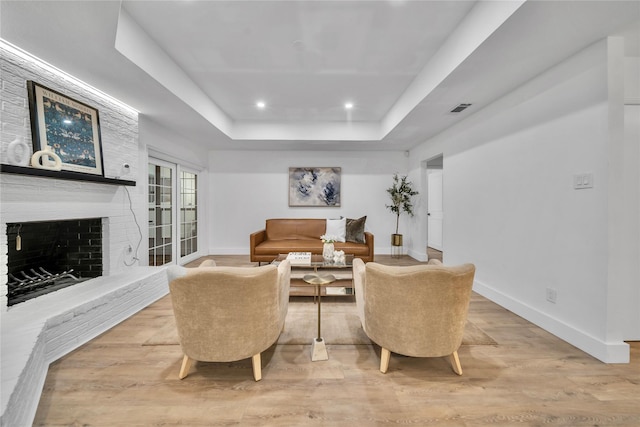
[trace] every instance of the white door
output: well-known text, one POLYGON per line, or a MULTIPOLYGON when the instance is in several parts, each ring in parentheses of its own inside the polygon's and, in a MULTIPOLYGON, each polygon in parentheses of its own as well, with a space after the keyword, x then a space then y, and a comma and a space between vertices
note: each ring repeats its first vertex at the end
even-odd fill
POLYGON ((149 214, 149 266, 158 266, 175 263, 177 246, 175 238, 176 232, 175 209, 176 191, 175 174, 175 165, 156 159, 150 159, 148 167, 149 202, 148 206, 149 214))
POLYGON ((149 266, 159 266, 167 264, 183 263, 195 259, 199 256, 198 247, 198 172, 188 170, 180 165, 157 159, 149 158, 149 207, 149 266))
POLYGON ((428 173, 428 225, 428 246, 437 250, 442 251, 443 239, 443 191, 442 185, 443 181, 443 174, 442 170, 429 170, 428 173))

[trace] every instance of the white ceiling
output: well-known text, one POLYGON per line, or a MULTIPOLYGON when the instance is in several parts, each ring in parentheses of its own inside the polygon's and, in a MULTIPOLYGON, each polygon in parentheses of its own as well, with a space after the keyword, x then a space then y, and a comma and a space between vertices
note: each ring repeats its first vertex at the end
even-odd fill
POLYGON ((338 121, 345 120, 344 102, 350 99, 358 104, 350 119, 356 121, 380 121, 412 81, 473 6, 473 1, 447 2, 419 2, 400 4, 396 2, 237 2, 232 5, 227 3, 157 2, 124 1, 124 7, 129 14, 198 85, 208 97, 214 100, 233 120, 338 121), (270 107, 261 112, 253 106, 257 98, 265 99, 270 107))
POLYGON ((0 37, 130 105, 153 120, 194 141, 219 149, 407 150, 481 108, 570 55, 608 35, 625 35, 627 56, 640 56, 640 1, 415 1, 403 0, 352 1, 1 1, 0 37), (458 103, 474 104, 462 113, 449 113, 458 103), (254 106, 259 98, 268 104, 263 111, 254 106), (355 103, 351 111, 343 109, 346 101, 355 103))

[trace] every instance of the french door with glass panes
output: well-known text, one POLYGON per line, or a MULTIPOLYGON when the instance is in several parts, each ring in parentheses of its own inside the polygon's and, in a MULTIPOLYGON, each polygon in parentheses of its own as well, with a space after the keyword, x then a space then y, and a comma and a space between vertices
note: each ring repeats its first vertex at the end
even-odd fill
POLYGON ((185 169, 179 165, 156 159, 150 159, 148 171, 149 199, 148 209, 149 215, 149 266, 155 266, 176 263, 176 259, 187 260, 196 256, 198 248, 198 176, 196 172, 185 169))

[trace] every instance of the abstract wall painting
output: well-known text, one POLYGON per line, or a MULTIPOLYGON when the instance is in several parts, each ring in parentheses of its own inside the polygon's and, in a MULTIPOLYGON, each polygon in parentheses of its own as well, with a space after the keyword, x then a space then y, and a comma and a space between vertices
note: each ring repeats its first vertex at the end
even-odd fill
POLYGON ((337 167, 291 167, 289 170, 289 207, 340 207, 341 199, 341 168, 337 167))

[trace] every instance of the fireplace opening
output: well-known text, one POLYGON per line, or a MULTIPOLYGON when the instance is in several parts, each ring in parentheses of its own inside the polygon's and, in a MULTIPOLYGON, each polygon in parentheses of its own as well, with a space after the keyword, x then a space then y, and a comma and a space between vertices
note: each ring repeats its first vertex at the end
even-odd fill
POLYGON ((103 270, 102 247, 102 218, 97 218, 68 220, 14 223, 7 223, 8 261, 8 300, 7 305, 11 306, 62 288, 76 284, 89 279, 101 276, 103 270))

